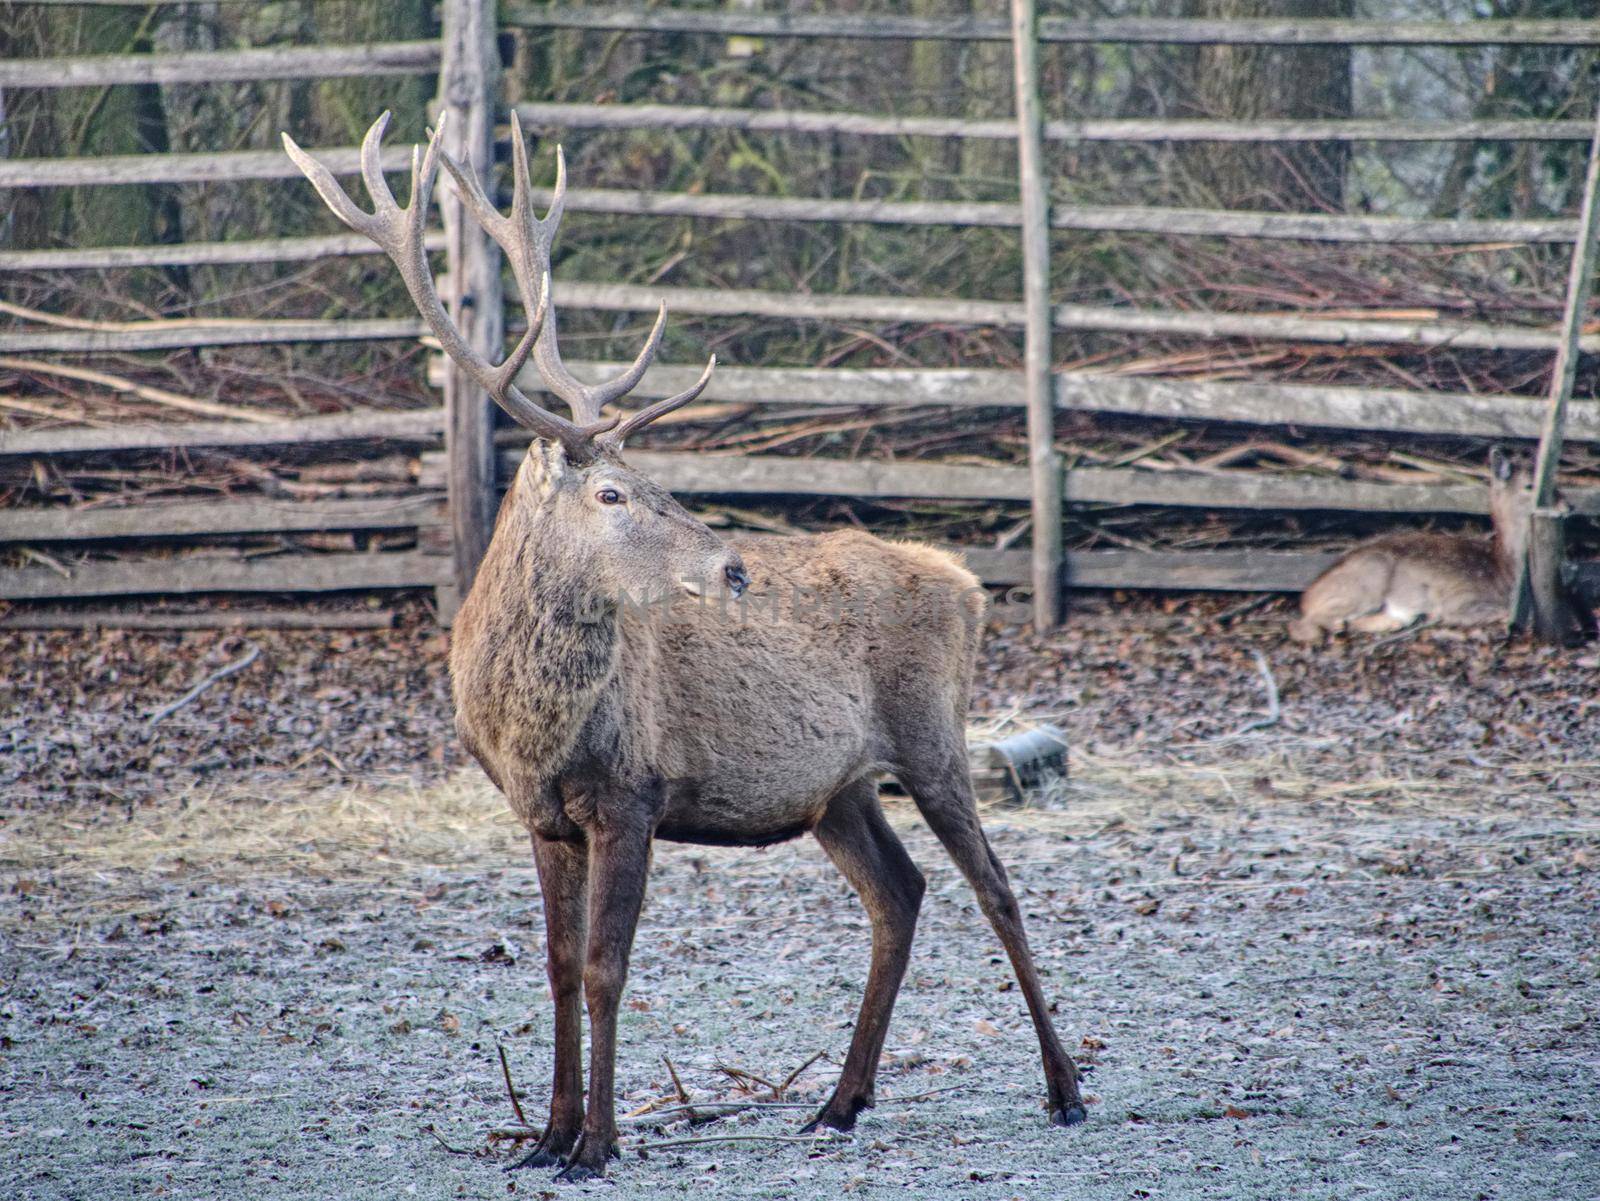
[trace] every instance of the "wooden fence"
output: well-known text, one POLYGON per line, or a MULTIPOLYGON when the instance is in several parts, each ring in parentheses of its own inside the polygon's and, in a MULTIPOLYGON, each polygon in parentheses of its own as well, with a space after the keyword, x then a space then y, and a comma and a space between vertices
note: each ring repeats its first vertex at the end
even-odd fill
MULTIPOLYGON (((1600 20, 1401 23, 1331 20, 1257 21, 1036 19, 1028 0, 1015 0, 1013 20, 499 5, 498 27, 729 34, 792 38, 927 38, 1010 42, 1016 52, 1017 119, 987 120, 656 105, 521 103, 522 121, 541 130, 712 128, 843 135, 1018 140, 1019 204, 774 198, 573 188, 568 210, 644 216, 1017 228, 1023 240, 1027 281, 1022 302, 650 287, 594 281, 556 281, 564 308, 648 312, 663 298, 676 313, 889 323, 928 321, 1026 330, 1025 371, 718 369, 705 399, 756 405, 1015 407, 1029 414, 1030 467, 964 466, 752 456, 735 459, 656 453, 631 455, 672 489, 688 493, 1029 500, 1036 534, 1032 551, 969 552, 969 560, 991 583, 1031 583, 1048 619, 1057 586, 1298 589, 1329 560, 1310 553, 1059 551, 1062 504, 1134 504, 1221 509, 1303 509, 1406 513, 1483 513, 1483 489, 1465 485, 1415 486, 1275 475, 1062 468, 1054 461, 1052 418, 1062 412, 1539 440, 1547 495, 1561 439, 1600 442, 1600 405, 1568 402, 1577 355, 1600 352, 1600 335, 1581 335, 1588 272, 1577 254, 1562 328, 1550 330, 1479 323, 1184 312, 1050 302, 1048 228, 1349 243, 1585 243, 1593 240, 1593 191, 1580 219, 1472 221, 1176 209, 1047 205, 1043 162, 1055 145, 1083 142, 1592 140, 1600 125, 1577 121, 1050 121, 1040 115, 1031 63, 1039 42, 1315 45, 1600 45, 1600 20), (1561 359, 1551 400, 1384 389, 1136 378, 1050 370, 1049 333, 1068 328, 1189 337, 1547 352, 1561 359)), ((406 443, 424 455, 416 495, 381 501, 151 503, 120 511, 0 511, 0 545, 29 549, 34 565, 0 569, 0 600, 225 591, 286 592, 420 586, 437 587, 447 614, 486 545, 497 492, 514 452, 495 446, 489 402, 442 365, 447 405, 424 413, 361 412, 294 422, 205 421, 144 427, 0 431, 0 456, 88 456, 161 448, 406 443), (190 534, 416 529, 414 549, 372 554, 289 554, 247 561, 182 557, 64 565, 43 547, 114 539, 179 540, 190 534)), ((440 73, 440 103, 454 110, 455 149, 486 163, 500 110, 494 0, 445 0, 441 41, 0 62, 0 88, 440 73)), ((0 333, 0 358, 196 347, 418 338, 422 322, 411 316, 310 320, 93 323, 8 309, 20 320, 0 333)), ((233 152, 0 161, 0 188, 297 177, 278 152, 233 152)), ((0 250, 0 271, 296 261, 378 252, 357 235, 86 249, 0 250)), ((454 307, 484 349, 502 344, 500 268, 492 243, 449 211, 429 245, 444 252, 454 307)), ((691 368, 662 364, 645 376, 641 397, 662 396, 684 386, 691 368)), ((356 147, 312 148, 337 173, 354 171, 356 147)), ((1600 494, 1568 491, 1564 498, 1577 513, 1600 514, 1600 494)), ((390 146, 384 166, 402 170, 410 148, 390 146)))

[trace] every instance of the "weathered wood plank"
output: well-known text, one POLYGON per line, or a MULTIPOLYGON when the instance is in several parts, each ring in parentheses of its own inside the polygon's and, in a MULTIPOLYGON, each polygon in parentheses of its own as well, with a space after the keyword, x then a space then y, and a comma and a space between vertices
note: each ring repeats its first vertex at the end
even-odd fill
MULTIPOLYGON (((445 0, 443 7, 444 64, 439 83, 439 104, 449 120, 444 128, 444 151, 476 173, 485 190, 493 189, 494 137, 500 66, 496 46, 496 0, 445 0)), ((494 405, 487 393, 457 364, 447 363, 444 388, 447 422, 448 486, 458 595, 466 596, 489 544, 495 517, 494 405)), ((450 316, 466 345, 484 360, 493 363, 504 353, 505 311, 501 273, 502 257, 498 244, 471 218, 456 189, 447 187, 438 194, 447 236, 447 279, 444 293, 450 316)))
POLYGON ((1049 197, 1042 139, 1043 111, 1038 74, 1037 12, 1034 0, 1010 0, 1011 40, 1017 137, 1017 166, 1021 211, 1022 286, 1025 324, 1023 376, 1030 478, 1032 531, 1031 540, 1034 629, 1043 633, 1058 624, 1061 608, 1062 485, 1060 461, 1055 448, 1055 406, 1052 393, 1053 325, 1050 283, 1049 197))
MULTIPOLYGON (((1067 551, 1064 557, 1064 577, 1067 588, 1129 588, 1182 591, 1300 591, 1339 556, 1332 553, 1306 553, 1242 550, 1194 552, 1115 550, 1067 551)), ((988 584, 1019 585, 1026 583, 1031 570, 1027 551, 992 551, 962 548, 962 555, 970 569, 988 584)))
POLYGON ((0 431, 0 456, 103 453, 120 451, 201 447, 286 445, 368 440, 389 440, 416 443, 436 443, 443 433, 443 409, 396 412, 355 412, 269 423, 212 422, 145 423, 100 427, 75 427, 0 431))
MULTIPOLYGON (((1515 439, 1538 438, 1546 403, 1538 398, 1241 382, 1214 382, 1073 372, 1055 373, 1055 402, 1060 408, 1188 420, 1224 420, 1271 426, 1288 424, 1351 429, 1375 429, 1515 439)), ((989 369, 838 369, 744 368, 719 366, 703 398, 726 403, 862 406, 919 405, 1020 408, 1025 404, 1020 373, 989 369)), ((634 393, 641 400, 670 396, 694 383, 700 368, 660 364, 653 366, 634 393)), ((1568 438, 1584 441, 1600 441, 1600 403, 1580 402, 1569 409, 1568 438)), ((625 364, 574 362, 568 366, 588 383, 619 372, 625 364)), ((543 388, 536 374, 525 370, 518 383, 531 393, 543 388)))
MULTIPOLYGON (((1570 241, 1576 232, 1576 220, 1502 220, 1414 219, 1380 216, 1348 216, 1125 206, 1052 205, 1050 215, 1051 228, 1105 232, 1151 233, 1182 236, 1216 236, 1345 242, 1456 244, 1570 241)), ((568 189, 568 210, 646 216, 958 226, 1015 227, 1021 224, 1021 209, 1015 204, 991 202, 910 202, 677 193, 616 189, 568 189)), ((537 188, 533 194, 540 204, 548 204, 552 192, 537 188)))
POLYGON ((279 344, 284 343, 416 339, 426 331, 420 318, 377 319, 332 319, 207 322, 203 320, 155 321, 111 330, 37 329, 0 331, 0 353, 112 353, 210 346, 279 344))
MULTIPOLYGON (((1390 244, 1570 243, 1577 231, 1576 220, 1437 220, 1144 207, 1056 206, 1051 211, 1051 227, 1081 231, 1390 244)), ((983 202, 904 202, 668 193, 617 189, 569 189, 567 210, 641 216, 1011 228, 1021 224, 1018 205, 983 202)), ((0 250, 0 270, 112 269, 172 265, 215 265, 301 261, 382 253, 369 239, 355 234, 145 246, 67 248, 44 250, 0 250)), ((443 231, 431 231, 425 240, 430 249, 443 249, 443 231)), ((549 190, 534 189, 536 203, 548 205, 549 190)))
MULTIPOLYGON (((736 495, 801 495, 1026 501, 1032 495, 1027 467, 766 456, 717 456, 680 452, 632 451, 628 461, 673 492, 736 495)), ((1238 471, 1207 473, 1080 467, 1065 472, 1063 493, 1066 503, 1211 508, 1486 514, 1486 485, 1394 485, 1299 474, 1238 471)), ((1576 509, 1600 505, 1600 490, 1576 489, 1567 496, 1576 509)), ((422 484, 436 483, 443 467, 437 456, 424 455, 422 484)), ((502 451, 501 478, 507 481, 523 457, 520 450, 502 451)))
MULTIPOLYGON (((173 265, 217 265, 307 261, 336 257, 381 254, 381 249, 361 235, 351 234, 219 242, 195 242, 167 245, 71 248, 47 250, 0 250, 0 270, 35 271, 130 268, 173 265)), ((444 248, 443 231, 428 231, 424 244, 433 251, 444 248)))
POLYGON ((442 496, 425 494, 373 499, 333 499, 295 502, 262 500, 187 502, 147 502, 123 508, 80 510, 60 508, 0 508, 0 543, 27 543, 108 539, 175 537, 216 534, 406 528, 444 524, 446 517, 442 496))
MULTIPOLYGON (((1146 333, 1205 338, 1234 337, 1340 344, 1392 344, 1510 350, 1555 350, 1558 336, 1554 331, 1457 321, 1397 321, 1370 319, 1323 319, 1295 316, 1143 310, 1124 307, 1059 304, 1052 308, 1056 328, 1146 333)), ((554 284, 556 301, 566 307, 619 311, 653 311, 663 300, 674 312, 710 316, 759 316, 805 320, 861 320, 886 322, 1021 327, 1026 321, 1022 302, 888 296, 823 294, 569 282, 554 284)), ((1582 339, 1585 352, 1600 352, 1600 333, 1582 339)))
POLYGON ((1578 366, 1580 337, 1588 315, 1597 255, 1600 251, 1600 112, 1597 108, 1588 160, 1578 232, 1573 246, 1559 342, 1549 385, 1549 402, 1541 430, 1533 477, 1533 509, 1526 556, 1517 568, 1509 617, 1513 628, 1525 622, 1531 601, 1536 634, 1543 640, 1565 645, 1578 629, 1560 578, 1565 546, 1564 522, 1560 514, 1550 510, 1555 498, 1556 479, 1566 433, 1567 415, 1578 366))
MULTIPOLYGON (((1076 18, 1043 17, 1039 24, 1039 40, 1052 43, 1209 44, 1285 46, 1338 45, 1533 45, 1600 46, 1600 21, 1577 19, 1501 19, 1458 22, 1315 19, 1076 18)), ((724 36, 872 39, 930 39, 972 41, 1006 41, 1010 33, 1004 19, 964 15, 922 16, 828 12, 761 12, 741 8, 698 11, 675 8, 645 9, 508 4, 503 20, 508 25, 537 29, 552 28, 603 30, 631 33, 688 33, 724 36)))
POLYGON ((0 600, 31 600, 118 595, 170 595, 203 592, 311 592, 432 586, 450 581, 453 573, 449 557, 404 552, 369 554, 291 555, 239 560, 194 557, 93 562, 72 566, 69 578, 43 567, 0 569, 0 600))
MULTIPOLYGON (((1512 439, 1537 438, 1547 402, 1533 398, 1269 384, 1222 383, 1057 373, 1056 400, 1059 407, 1162 418, 1434 433, 1512 439)), ((0 455, 72 454, 188 446, 243 446, 325 442, 361 439, 435 443, 443 429, 442 409, 403 412, 355 413, 271 423, 201 422, 0 431, 0 455)), ((705 394, 707 401, 769 405, 1021 407, 1024 401, 1018 373, 993 370, 929 370, 757 369, 728 367, 717 370, 705 394)), ((694 382, 700 367, 653 366, 635 393, 640 400, 669 396, 694 382)), ((1568 409, 1568 440, 1600 442, 1600 405, 1583 400, 1568 409)), ((617 363, 574 362, 568 365, 582 380, 598 380, 621 369, 617 363)), ((532 392, 540 387, 535 377, 520 380, 532 392)))
MULTIPOLYGON (((64 187, 148 183, 218 182, 298 177, 298 168, 280 151, 237 151, 197 153, 160 153, 79 157, 0 159, 0 187, 64 187)), ((316 148, 315 155, 336 174, 355 174, 359 169, 359 147, 316 148)), ((385 172, 409 172, 410 146, 395 145, 384 148, 381 159, 385 172)))
POLYGON ((0 60, 0 87, 54 88, 132 84, 210 83, 280 79, 310 79, 432 73, 440 62, 440 43, 433 40, 334 46, 281 46, 213 51, 187 51, 181 54, 128 54, 0 60))
MULTIPOLYGON (((116 595, 167 595, 201 592, 309 592, 437 586, 453 575, 449 557, 409 553, 361 555, 290 556, 242 561, 188 559, 97 563, 78 565, 71 580, 45 568, 0 570, 0 599, 27 600, 116 595)), ((1067 552, 1064 568, 1068 587, 1227 591, 1298 591, 1338 556, 1330 554, 1255 551, 1157 552, 1100 550, 1067 552)), ((988 584, 1023 585, 1030 574, 1028 552, 959 548, 970 568, 988 584)), ((1600 585, 1600 562, 1577 564, 1578 587, 1591 591, 1600 585)))
MULTIPOLYGON (((1588 122, 1510 119, 1437 121, 1355 119, 1226 121, 1212 120, 1103 119, 1074 121, 1050 120, 1042 128, 1045 140, 1072 142, 1319 142, 1580 141, 1588 137, 1588 122)), ((974 119, 656 104, 600 104, 569 102, 527 102, 516 106, 525 123, 538 128, 657 129, 709 128, 761 132, 906 137, 948 137, 1011 140, 1016 137, 1015 123, 1008 119, 974 119)))
MULTIPOLYGON (((1445 320, 1427 321, 1362 320, 1250 314, 1158 311, 1058 303, 1052 310, 1055 327, 1213 339, 1226 337, 1336 344, 1391 344, 1507 350, 1556 350, 1560 335, 1550 330, 1445 320)), ((862 295, 817 294, 571 282, 555 284, 556 301, 566 307, 628 312, 654 310, 662 300, 679 313, 707 316, 758 316, 804 320, 1021 327, 1025 322, 1024 306, 1020 302, 862 295)), ((0 353, 76 352, 101 353, 208 345, 246 345, 297 342, 397 339, 421 336, 425 326, 417 318, 221 322, 156 322, 115 330, 44 329, 0 332, 0 353)), ((1600 352, 1600 333, 1579 340, 1584 353, 1600 352)))

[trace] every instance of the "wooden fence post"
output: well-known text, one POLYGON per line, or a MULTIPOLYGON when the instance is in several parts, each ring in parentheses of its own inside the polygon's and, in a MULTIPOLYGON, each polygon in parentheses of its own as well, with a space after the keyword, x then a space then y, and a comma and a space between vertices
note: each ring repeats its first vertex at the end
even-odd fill
MULTIPOLYGON (((471 583, 492 535, 496 490, 492 400, 452 363, 446 363, 445 385, 448 492, 454 560, 454 585, 437 589, 440 617, 448 624, 471 583)), ((447 119, 444 147, 462 163, 470 161, 493 196, 494 127, 499 89, 496 0, 445 0, 442 11, 443 56, 440 80, 439 115, 447 119)), ((467 216, 453 186, 447 181, 437 190, 445 226, 449 308, 468 342, 493 362, 503 355, 504 322, 500 248, 467 216)))
POLYGON ((1516 628, 1526 624, 1531 603, 1534 631, 1541 640, 1556 643, 1569 643, 1580 630, 1562 579, 1564 552, 1564 512, 1556 506, 1555 488, 1565 429, 1565 422, 1580 354, 1580 337, 1592 292, 1600 230, 1600 114, 1597 110, 1586 176, 1578 231, 1573 248, 1563 323, 1550 386, 1550 401, 1542 430, 1534 474, 1534 506, 1528 538, 1528 554, 1520 568, 1513 596, 1511 623, 1516 628))
POLYGON ((1050 258, 1047 180, 1043 159, 1042 112, 1037 63, 1037 17, 1034 0, 1011 0, 1011 31, 1013 47, 1015 104, 1018 127, 1018 179, 1021 196, 1025 319, 1025 354, 1024 367, 1031 480, 1032 540, 1031 565, 1035 630, 1043 632, 1058 624, 1061 614, 1062 516, 1062 477, 1054 442, 1054 398, 1051 372, 1053 317, 1050 293, 1050 258))

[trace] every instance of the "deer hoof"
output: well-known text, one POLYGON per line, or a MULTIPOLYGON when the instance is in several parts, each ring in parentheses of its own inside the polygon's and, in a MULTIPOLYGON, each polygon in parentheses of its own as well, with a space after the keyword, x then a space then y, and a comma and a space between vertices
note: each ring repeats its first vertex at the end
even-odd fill
POLYGON ((1077 1125, 1085 1122, 1087 1117, 1086 1108, 1080 1103, 1073 1103, 1065 1106, 1051 1109, 1050 1114, 1050 1123, 1055 1126, 1068 1127, 1077 1125))
POLYGON ((531 1151, 520 1159, 506 1166, 504 1171, 511 1172, 526 1168, 537 1168, 561 1166, 566 1162, 566 1157, 578 1140, 577 1134, 547 1131, 531 1151))
POLYGON ((587 1135, 582 1135, 564 1167, 553 1179, 558 1183, 572 1183, 598 1179, 604 1177, 607 1158, 620 1158, 620 1149, 613 1139, 594 1139, 587 1135))
POLYGON ((584 1164, 573 1162, 566 1167, 553 1178, 555 1183, 578 1183, 603 1178, 604 1174, 604 1164, 594 1168, 584 1164))
POLYGON ((824 1127, 843 1132, 848 1132, 854 1129, 859 1111, 870 1106, 868 1102, 858 1101, 841 1111, 834 1108, 831 1103, 820 1111, 816 1117, 802 1127, 799 1133, 803 1135, 814 1134, 824 1127))
POLYGON ((537 1147, 519 1160, 506 1166, 503 1170, 509 1172, 530 1168, 557 1166, 563 1162, 560 1157, 541 1147, 537 1147))

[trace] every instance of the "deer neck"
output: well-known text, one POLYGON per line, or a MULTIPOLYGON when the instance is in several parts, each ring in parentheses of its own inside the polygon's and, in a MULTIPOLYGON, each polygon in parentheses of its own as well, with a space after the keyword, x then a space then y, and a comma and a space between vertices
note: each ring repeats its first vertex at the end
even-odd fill
POLYGON ((1525 555, 1531 515, 1531 506, 1524 490, 1516 488, 1492 490, 1490 498, 1496 565, 1502 577, 1508 581, 1514 581, 1525 555))
POLYGON ((452 654, 458 724, 485 753, 505 760, 524 779, 548 779, 558 774, 571 757, 580 734, 616 675, 619 643, 615 603, 583 568, 549 489, 541 487, 537 472, 520 472, 503 510, 468 603, 462 610, 452 654))

